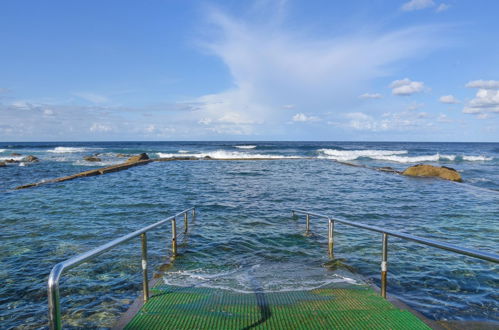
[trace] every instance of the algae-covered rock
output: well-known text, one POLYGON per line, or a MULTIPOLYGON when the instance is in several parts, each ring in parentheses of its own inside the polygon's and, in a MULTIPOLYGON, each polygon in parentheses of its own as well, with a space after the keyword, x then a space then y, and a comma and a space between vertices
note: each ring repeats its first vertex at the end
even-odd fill
POLYGON ((401 174, 409 176, 430 177, 437 177, 448 180, 453 181, 462 182, 462 177, 455 169, 443 166, 442 167, 438 167, 430 165, 419 164, 419 165, 412 166, 407 169, 401 174))
POLYGON ((134 156, 130 157, 127 161, 128 162, 136 162, 144 160, 149 160, 149 156, 145 153, 141 153, 141 154, 134 156))
POLYGON ((101 160, 101 158, 94 156, 85 156, 84 159, 85 161, 92 162, 100 162, 101 160))
POLYGON ((40 160, 37 157, 31 155, 24 157, 22 160, 22 162, 37 162, 40 160))

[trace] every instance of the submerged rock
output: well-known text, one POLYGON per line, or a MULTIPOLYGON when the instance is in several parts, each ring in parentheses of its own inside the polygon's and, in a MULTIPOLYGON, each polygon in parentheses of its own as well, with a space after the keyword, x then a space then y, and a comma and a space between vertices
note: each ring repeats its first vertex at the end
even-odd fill
POLYGON ((85 156, 84 159, 85 161, 92 162, 100 162, 101 160, 101 158, 94 156, 85 156))
POLYGON ((6 167, 6 163, 4 162, 0 162, 0 167, 6 167))
POLYGON ((378 167, 380 168, 375 168, 378 170, 384 172, 395 173, 400 174, 400 172, 396 170, 391 167, 378 167))
POLYGON ((11 153, 11 156, 21 156, 21 154, 17 153, 11 153))
POLYGON ((123 158, 128 157, 128 155, 122 153, 118 153, 117 155, 116 153, 116 157, 123 158))
POLYGON ((136 162, 144 160, 149 160, 149 156, 145 153, 141 153, 141 154, 134 156, 130 157, 127 161, 128 163, 132 162, 136 162))
POLYGON ((430 165, 418 164, 419 165, 412 166, 403 171, 403 175, 411 176, 428 177, 437 177, 451 181, 462 182, 462 178, 460 174, 455 169, 443 166, 442 167, 438 167, 430 165))
POLYGON ((37 157, 30 155, 25 157, 21 160, 24 162, 37 162, 40 160, 37 157))

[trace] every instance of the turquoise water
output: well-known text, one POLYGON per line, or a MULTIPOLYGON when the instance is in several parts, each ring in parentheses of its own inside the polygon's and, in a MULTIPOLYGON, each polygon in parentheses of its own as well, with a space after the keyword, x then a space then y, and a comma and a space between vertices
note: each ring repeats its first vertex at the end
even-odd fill
MULTIPOLYGON (((0 159, 11 158, 13 152, 40 157, 37 164, 12 164, 0 169, 0 219, 2 248, 0 252, 0 322, 2 328, 39 328, 47 325, 46 280, 52 265, 191 206, 197 206, 197 218, 185 243, 179 247, 180 255, 163 277, 169 285, 193 285, 251 292, 257 286, 269 292, 317 287, 329 283, 359 281, 350 270, 379 285, 381 235, 340 225, 336 226, 335 255, 339 262, 330 262, 327 255, 327 224, 319 219, 312 219, 312 236, 304 236, 304 217, 292 219, 290 209, 301 208, 494 253, 499 253, 499 144, 296 142, 170 142, 166 143, 131 142, 127 143, 0 143, 0 159), (66 175, 123 161, 116 153, 134 154, 145 151, 152 157, 183 155, 229 158, 290 157, 276 160, 158 162, 120 172, 17 191, 10 190, 15 186, 66 175), (453 167, 460 171, 465 182, 461 184, 441 180, 412 178, 339 164, 333 159, 372 166, 389 166, 400 170, 420 162, 453 167), (86 163, 82 157, 100 152, 101 163, 86 163)), ((432 319, 483 320, 498 323, 498 267, 493 264, 391 238, 389 248, 389 292, 432 319)), ((140 293, 140 243, 138 239, 64 274, 61 284, 64 324, 70 327, 109 327, 140 293)), ((149 236, 151 263, 157 266, 167 263, 170 229, 167 225, 149 236)))

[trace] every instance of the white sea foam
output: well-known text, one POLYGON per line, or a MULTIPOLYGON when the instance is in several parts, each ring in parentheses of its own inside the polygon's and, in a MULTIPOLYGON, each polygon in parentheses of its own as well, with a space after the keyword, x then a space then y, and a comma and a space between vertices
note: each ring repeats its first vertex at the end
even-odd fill
POLYGON ((3 152, 4 152, 8 149, 0 149, 0 153, 3 152))
POLYGON ((164 273, 163 281, 168 285, 183 287, 201 287, 227 290, 244 293, 253 293, 257 290, 262 290, 266 292, 280 292, 302 290, 311 290, 335 283, 361 284, 351 276, 345 276, 348 274, 332 274, 322 269, 301 269, 297 277, 296 272, 290 272, 292 265, 288 264, 278 264, 270 264, 263 267, 258 264, 251 267, 236 267, 235 269, 226 271, 202 269, 182 270, 164 273), (276 273, 282 274, 276 278, 276 273))
POLYGON ((97 150, 101 148, 95 148, 75 147, 56 147, 56 148, 49 150, 47 150, 47 152, 56 153, 71 153, 84 152, 92 150, 97 150))
POLYGON ((23 167, 27 165, 24 163, 24 162, 21 162, 20 161, 19 166, 23 167))
POLYGON ((323 158, 332 159, 340 161, 349 161, 357 159, 362 157, 366 157, 374 159, 378 159, 378 157, 385 157, 409 153, 405 150, 346 150, 324 149, 319 149, 319 158, 323 158))
POLYGON ((493 160, 493 157, 488 157, 481 155, 479 156, 462 156, 462 159, 466 161, 489 161, 493 160))
POLYGON ((0 161, 11 160, 11 159, 16 161, 20 161, 25 157, 23 156, 3 156, 5 157, 0 157, 0 161))
POLYGON ((479 156, 465 156, 467 155, 460 156, 436 153, 432 155, 408 156, 402 156, 409 152, 405 150, 345 150, 323 149, 319 149, 319 158, 323 158, 332 159, 340 161, 350 161, 362 158, 369 158, 375 160, 387 161, 401 163, 439 162, 440 161, 454 161, 460 158, 465 161, 488 161, 493 160, 493 157, 479 156))
POLYGON ((181 154, 179 153, 175 154, 167 153, 162 153, 160 152, 156 154, 160 158, 183 157, 188 157, 203 158, 207 156, 216 159, 270 159, 279 159, 283 158, 292 159, 304 158, 300 156, 287 156, 275 155, 250 153, 220 150, 216 151, 203 153, 185 153, 181 154))
POLYGON ((238 145, 236 146, 235 147, 235 148, 242 149, 254 149, 258 146, 254 145, 238 145))

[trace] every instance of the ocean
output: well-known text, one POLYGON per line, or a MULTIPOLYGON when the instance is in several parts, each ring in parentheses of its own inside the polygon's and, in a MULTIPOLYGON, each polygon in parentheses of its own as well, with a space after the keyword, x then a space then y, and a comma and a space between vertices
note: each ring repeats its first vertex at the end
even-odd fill
MULTIPOLYGON (((197 215, 188 235, 179 242, 179 255, 172 264, 169 259, 170 227, 165 225, 148 236, 151 268, 165 270, 161 280, 171 286, 195 286, 219 288, 241 292, 252 292, 256 286, 265 291, 309 289, 337 283, 380 283, 381 235, 339 224, 335 226, 335 260, 331 261, 327 253, 327 223, 322 219, 311 218, 311 235, 305 235, 305 218, 291 218, 291 209, 302 209, 498 254, 499 238, 499 143, 320 142, 52 142, 34 143, 0 142, 0 161, 32 155, 41 159, 38 163, 16 162, 0 168, 0 316, 0 329, 47 328, 46 280, 51 268, 57 263, 190 207, 196 207, 197 215), (116 154, 134 155, 145 151, 151 158, 181 156, 221 158, 225 160, 155 162, 123 171, 13 191, 16 186, 50 179, 123 162, 116 154), (389 166, 399 171, 419 163, 451 167, 459 171, 465 182, 460 183, 428 178, 415 178, 344 165, 340 161, 375 167, 389 166), (87 162, 82 157, 97 154, 101 162, 87 162)), ((494 264, 390 237, 388 263, 388 292, 432 320, 473 320, 499 323, 499 267, 494 264)), ((140 240, 136 239, 64 274, 61 283, 61 303, 63 307, 63 324, 69 328, 110 328, 141 291, 140 240)))

